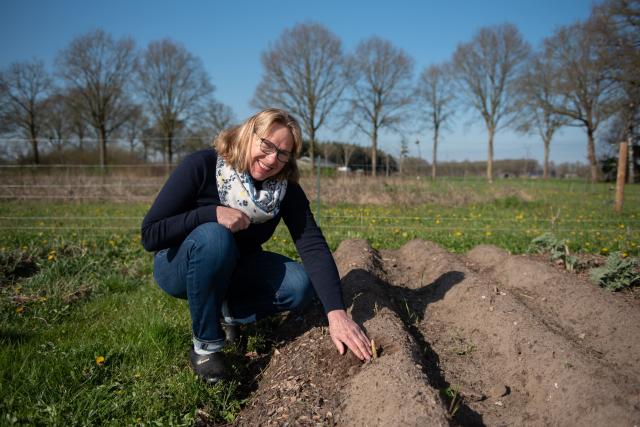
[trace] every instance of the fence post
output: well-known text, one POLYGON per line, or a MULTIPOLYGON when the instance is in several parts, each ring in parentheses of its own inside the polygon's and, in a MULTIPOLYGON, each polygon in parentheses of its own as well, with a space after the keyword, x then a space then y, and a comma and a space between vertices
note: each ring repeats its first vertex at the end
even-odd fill
POLYGON ((624 189, 626 178, 627 157, 628 147, 626 142, 620 142, 619 155, 617 173, 616 187, 615 206, 615 212, 621 212, 623 207, 624 189))

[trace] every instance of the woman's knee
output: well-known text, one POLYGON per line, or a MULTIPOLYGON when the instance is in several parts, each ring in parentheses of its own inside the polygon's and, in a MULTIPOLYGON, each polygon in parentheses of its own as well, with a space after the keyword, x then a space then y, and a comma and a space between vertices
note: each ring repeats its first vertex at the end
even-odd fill
POLYGON ((312 301, 315 296, 315 291, 307 274, 302 265, 295 263, 290 263, 287 267, 286 290, 287 294, 288 309, 291 310, 304 308, 312 301))
POLYGON ((204 257, 210 259, 217 259, 226 262, 237 259, 238 253, 234 237, 230 230, 220 224, 213 222, 208 222, 200 225, 193 230, 184 241, 191 244, 190 252, 204 257))

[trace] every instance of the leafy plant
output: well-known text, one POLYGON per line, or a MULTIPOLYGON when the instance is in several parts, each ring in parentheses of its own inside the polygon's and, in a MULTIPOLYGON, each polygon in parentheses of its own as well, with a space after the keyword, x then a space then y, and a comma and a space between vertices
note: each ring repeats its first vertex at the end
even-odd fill
POLYGON ((575 271, 578 265, 578 261, 575 256, 571 255, 567 244, 564 239, 559 239, 550 233, 544 233, 544 234, 533 239, 529 246, 528 252, 539 253, 549 252, 551 260, 554 261, 560 260, 567 271, 575 271))
POLYGON ((640 282, 640 275, 637 269, 637 261, 632 257, 624 258, 618 253, 613 253, 608 256, 605 265, 601 267, 592 269, 590 275, 593 281, 600 286, 613 291, 617 291, 622 289, 631 287, 640 282))

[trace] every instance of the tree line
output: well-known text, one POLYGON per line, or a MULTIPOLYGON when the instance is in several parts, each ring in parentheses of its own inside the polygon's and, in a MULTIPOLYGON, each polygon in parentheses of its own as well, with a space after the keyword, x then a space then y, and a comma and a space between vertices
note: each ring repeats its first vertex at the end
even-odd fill
MULTIPOLYGON (((431 176, 436 178, 438 145, 443 131, 450 128, 461 112, 470 111, 485 124, 487 135, 486 177, 490 182, 494 176, 494 135, 506 128, 539 135, 544 145, 544 177, 550 176, 550 148, 554 135, 564 125, 584 128, 591 180, 602 177, 596 150, 596 131, 602 141, 629 142, 632 160, 629 177, 633 181, 640 113, 640 0, 607 0, 595 6, 587 20, 559 28, 535 48, 528 44, 514 25, 508 23, 479 29, 471 39, 458 45, 448 62, 426 66, 415 78, 415 61, 401 48, 377 36, 362 41, 350 52, 343 52, 341 39, 319 23, 298 24, 286 30, 261 54, 263 73, 251 103, 256 108, 275 106, 287 109, 300 119, 308 144, 307 152, 313 164, 317 155, 317 134, 322 127, 350 128, 369 137, 371 174, 376 175, 380 168, 378 144, 381 132, 403 133, 427 127, 432 144, 431 176)), ((33 159, 38 162, 38 139, 44 134, 55 141, 63 127, 81 144, 87 129, 91 129, 99 141, 101 164, 106 162, 107 139, 116 132, 144 142, 143 134, 160 136, 165 161, 172 162, 176 135, 212 135, 235 120, 230 109, 213 98, 214 89, 200 61, 179 44, 168 39, 151 43, 142 52, 136 52, 132 39, 115 40, 101 29, 77 38, 55 58, 56 86, 40 60, 14 64, 0 74, 0 124, 4 132, 19 132, 32 143, 33 159)), ((408 152, 408 143, 403 137, 397 162, 399 166, 408 152)))
POLYGON ((43 139, 59 148, 73 139, 78 151, 83 151, 87 140, 96 138, 100 164, 106 166, 108 141, 117 137, 129 141, 131 148, 140 141, 146 160, 149 150, 160 150, 167 164, 173 161, 176 140, 202 139, 233 123, 233 113, 229 107, 217 101, 213 95, 214 87, 200 59, 192 54, 180 43, 167 39, 151 42, 143 51, 136 51, 134 41, 129 38, 115 39, 103 30, 95 30, 76 38, 55 57, 55 73, 49 72, 42 61, 36 59, 12 64, 0 73, 0 131, 5 135, 18 135, 31 145, 31 156, 34 164, 40 163, 40 143, 43 139))

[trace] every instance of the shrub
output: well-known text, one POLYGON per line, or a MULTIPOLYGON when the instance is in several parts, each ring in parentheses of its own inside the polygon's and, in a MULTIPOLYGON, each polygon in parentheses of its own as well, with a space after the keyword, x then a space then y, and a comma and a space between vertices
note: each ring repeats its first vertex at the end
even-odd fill
POLYGON ((635 259, 630 257, 627 258, 621 257, 619 253, 613 253, 607 257, 605 265, 601 267, 592 269, 590 275, 593 281, 600 286, 608 289, 612 291, 616 291, 636 285, 640 282, 640 275, 637 270, 637 263, 635 259))
POLYGON ((560 260, 564 266, 569 271, 574 271, 578 265, 578 261, 577 258, 571 255, 565 240, 556 238, 552 233, 546 233, 533 239, 530 244, 528 250, 529 253, 540 253, 549 252, 552 261, 560 260))

